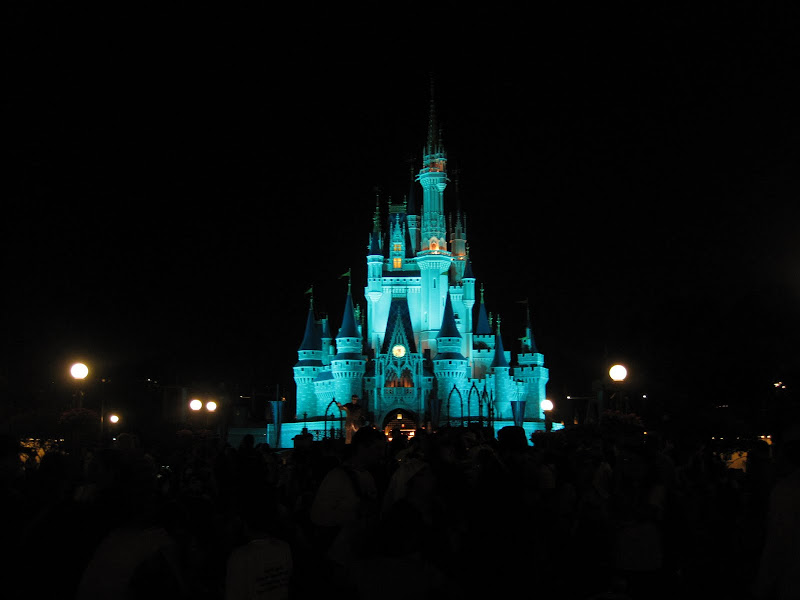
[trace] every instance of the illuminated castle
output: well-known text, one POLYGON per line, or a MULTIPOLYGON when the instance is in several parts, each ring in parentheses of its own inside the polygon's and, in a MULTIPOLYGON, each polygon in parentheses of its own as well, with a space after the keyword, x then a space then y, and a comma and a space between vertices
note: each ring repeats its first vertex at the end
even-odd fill
POLYGON ((452 215, 445 212, 444 194, 448 184, 447 157, 436 122, 435 107, 431 101, 428 137, 423 153, 422 165, 403 203, 388 203, 388 221, 381 218, 380 202, 376 203, 373 230, 368 236, 366 285, 364 289, 366 323, 349 287, 343 306, 339 330, 333 335, 328 317, 316 318, 312 293, 306 325, 293 373, 297 388, 296 420, 318 435, 339 424, 342 414, 336 403, 346 403, 356 394, 372 423, 387 430, 399 424, 406 428, 474 423, 499 427, 514 424, 523 425, 527 433, 544 427, 544 414, 541 407, 549 375, 542 355, 536 347, 528 318, 514 362, 500 335, 500 318, 493 324, 485 306, 483 285, 479 289, 469 259, 465 218, 458 209, 452 215), (421 211, 416 208, 415 195, 417 183, 422 189, 421 211))

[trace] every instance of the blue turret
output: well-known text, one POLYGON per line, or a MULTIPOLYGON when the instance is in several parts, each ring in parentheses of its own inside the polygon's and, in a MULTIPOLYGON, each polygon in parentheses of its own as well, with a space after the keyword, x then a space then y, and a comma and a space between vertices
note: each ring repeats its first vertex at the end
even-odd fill
POLYGON ((517 400, 516 387, 512 381, 511 372, 509 361, 504 348, 500 331, 500 320, 498 316, 497 322, 496 339, 494 353, 490 371, 494 379, 495 397, 495 417, 501 419, 512 419, 511 400, 517 400))
POLYGON ((442 343, 449 344, 450 340, 457 338, 460 349, 461 335, 457 328, 454 315, 451 296, 449 292, 448 292, 446 297, 445 306, 441 328, 437 336, 437 340, 439 341, 439 351, 442 352, 442 343))
POLYGON ((304 336, 298 351, 298 360, 294 367, 294 377, 297 384, 297 402, 296 407, 298 415, 307 414, 316 414, 318 408, 316 396, 314 390, 314 382, 323 368, 321 329, 314 316, 313 301, 313 295, 310 301, 304 336))
POLYGON ((331 362, 331 368, 335 385, 335 398, 342 403, 348 401, 353 394, 362 396, 362 381, 365 369, 366 359, 362 352, 362 338, 358 329, 354 307, 350 290, 348 289, 342 321, 342 325, 336 338, 336 353, 331 362))
MULTIPOLYGON (((438 352, 433 359, 434 373, 436 377, 438 386, 438 393, 440 398, 447 398, 454 388, 460 391, 464 390, 467 379, 467 370, 468 362, 461 352, 462 337, 456 325, 451 297, 448 292, 446 299, 442 324, 437 337, 438 352)), ((451 416, 455 408, 451 406, 450 412, 451 416)))
POLYGON ((544 357, 538 350, 533 335, 529 307, 526 306, 525 334, 521 339, 521 351, 517 356, 518 366, 515 371, 515 377, 526 385, 525 396, 527 400, 525 408, 525 418, 541 420, 545 418, 541 407, 541 402, 545 399, 546 385, 549 379, 549 370, 544 367, 544 357))
POLYGON ((497 327, 494 357, 490 366, 494 369, 501 368, 511 368, 504 349, 500 330, 499 317, 497 327))
POLYGON ((474 333, 477 336, 492 336, 491 326, 489 322, 485 306, 484 291, 483 285, 481 285, 481 294, 478 317, 476 321, 474 333))

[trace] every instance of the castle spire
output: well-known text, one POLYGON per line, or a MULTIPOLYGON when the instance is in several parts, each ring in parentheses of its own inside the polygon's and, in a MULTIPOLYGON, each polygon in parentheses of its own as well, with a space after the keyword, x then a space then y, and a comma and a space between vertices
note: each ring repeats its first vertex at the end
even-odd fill
POLYGON ((508 368, 509 364, 506 358, 500 331, 500 319, 498 315, 497 322, 495 352, 491 367, 499 367, 508 368))
POLYGON ((314 316, 313 301, 313 296, 310 301, 304 337, 299 350, 320 350, 321 344, 320 330, 317 324, 314 316))
POLYGON ((348 290, 342 323, 337 339, 342 338, 359 338, 360 336, 357 328, 355 314, 350 287, 348 281, 348 290))
POLYGON ((461 335, 457 328, 450 292, 448 291, 446 298, 444 313, 441 327, 437 337, 440 338, 460 338, 461 335))
POLYGON ((376 201, 374 213, 373 218, 373 232, 381 232, 380 221, 380 195, 376 192, 376 201))
POLYGON ((433 76, 431 76, 430 87, 430 100, 429 119, 427 143, 426 150, 426 154, 431 155, 440 152, 441 142, 441 133, 439 129, 435 107, 434 86, 433 76))
POLYGON ((491 335, 491 327, 488 320, 484 300, 484 288, 482 283, 481 288, 481 295, 479 307, 479 312, 474 333, 477 335, 491 335))
POLYGON ((531 322, 529 305, 526 299, 526 310, 525 333, 526 338, 525 351, 535 353, 539 352, 536 345, 533 335, 531 322))

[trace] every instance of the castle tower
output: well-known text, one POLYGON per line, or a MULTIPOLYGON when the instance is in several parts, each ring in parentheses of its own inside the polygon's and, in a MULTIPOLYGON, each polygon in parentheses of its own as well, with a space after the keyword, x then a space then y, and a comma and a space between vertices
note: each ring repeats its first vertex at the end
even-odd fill
POLYGON ((467 255, 464 261, 464 271, 461 280, 463 288, 463 294, 462 299, 464 306, 464 318, 463 322, 464 340, 464 346, 469 366, 473 361, 472 355, 473 349, 473 313, 475 301, 475 277, 473 273, 469 256, 467 255))
POLYGON ((341 327, 336 339, 336 353, 331 362, 331 370, 334 382, 334 398, 343 403, 349 400, 354 393, 362 398, 362 380, 365 370, 366 359, 362 352, 362 338, 357 325, 351 292, 348 284, 348 290, 341 327))
POLYGON ((420 233, 420 249, 417 253, 416 263, 421 273, 422 312, 421 317, 420 347, 424 350, 430 349, 433 356, 436 352, 436 337, 441 326, 445 301, 449 280, 448 274, 453 255, 447 250, 447 238, 443 205, 443 195, 448 182, 446 171, 447 158, 437 126, 434 102, 432 96, 431 101, 427 144, 423 152, 423 164, 417 178, 423 190, 422 213, 420 233))
POLYGON ((494 397, 495 419, 507 420, 512 418, 512 414, 510 402, 516 400, 514 386, 512 385, 511 370, 509 360, 503 345, 500 329, 500 320, 498 317, 497 330, 496 328, 494 355, 490 370, 495 383, 495 395, 494 397))
POLYGON ((524 382, 526 403, 525 410, 525 417, 532 419, 544 419, 544 413, 541 408, 541 403, 546 397, 546 385, 549 379, 549 371, 544 365, 544 356, 538 350, 533 336, 529 308, 526 301, 525 335, 520 339, 521 349, 517 356, 518 367, 515 371, 515 377, 524 382))
POLYGON ((376 306, 381 299, 383 295, 382 273, 383 267, 383 257, 380 242, 380 230, 370 233, 370 241, 367 259, 367 286, 365 291, 365 295, 369 303, 367 319, 368 340, 373 349, 379 345, 379 341, 376 329, 375 318, 377 314, 376 306))
POLYGON ((489 371, 493 360, 496 338, 492 331, 489 317, 486 310, 484 292, 483 286, 481 286, 481 296, 479 305, 477 318, 475 322, 474 333, 472 337, 473 344, 472 355, 472 377, 480 379, 484 377, 489 371))
POLYGON ((461 352, 462 342, 462 337, 456 325, 450 294, 446 295, 446 301, 441 328, 437 336, 438 352, 433 360, 439 398, 446 402, 450 399, 449 414, 460 418, 461 402, 456 407, 452 401, 460 397, 452 395, 454 388, 460 392, 464 390, 467 377, 467 370, 468 362, 461 352))
POLYGON ((304 336, 298 351, 298 359, 293 368, 295 381, 297 385, 297 393, 296 412, 299 417, 305 414, 314 415, 318 413, 317 400, 314 389, 314 382, 323 367, 322 352, 321 330, 320 326, 315 319, 313 305, 313 295, 309 302, 309 307, 304 336))

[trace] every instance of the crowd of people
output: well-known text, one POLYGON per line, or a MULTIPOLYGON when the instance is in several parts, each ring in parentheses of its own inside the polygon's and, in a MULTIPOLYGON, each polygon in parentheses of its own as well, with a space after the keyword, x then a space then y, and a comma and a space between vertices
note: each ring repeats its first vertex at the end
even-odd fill
POLYGON ((559 600, 680 598, 783 599, 779 587, 789 585, 780 558, 797 549, 797 451, 778 452, 761 442, 750 448, 746 471, 731 469, 700 439, 670 437, 634 428, 611 436, 600 427, 579 426, 527 436, 521 427, 443 427, 434 432, 420 430, 412 437, 367 426, 354 431, 350 440, 326 439, 278 451, 247 436, 235 447, 221 439, 186 434, 146 447, 132 434, 120 434, 112 446, 78 453, 47 452, 35 466, 20 464, 17 441, 5 437, 2 465, 4 534, 12 551, 3 585, 31 597, 184 599, 305 598, 479 598, 510 595, 559 600), (781 501, 784 516, 771 515, 781 501), (773 498, 783 488, 784 500, 773 498))

